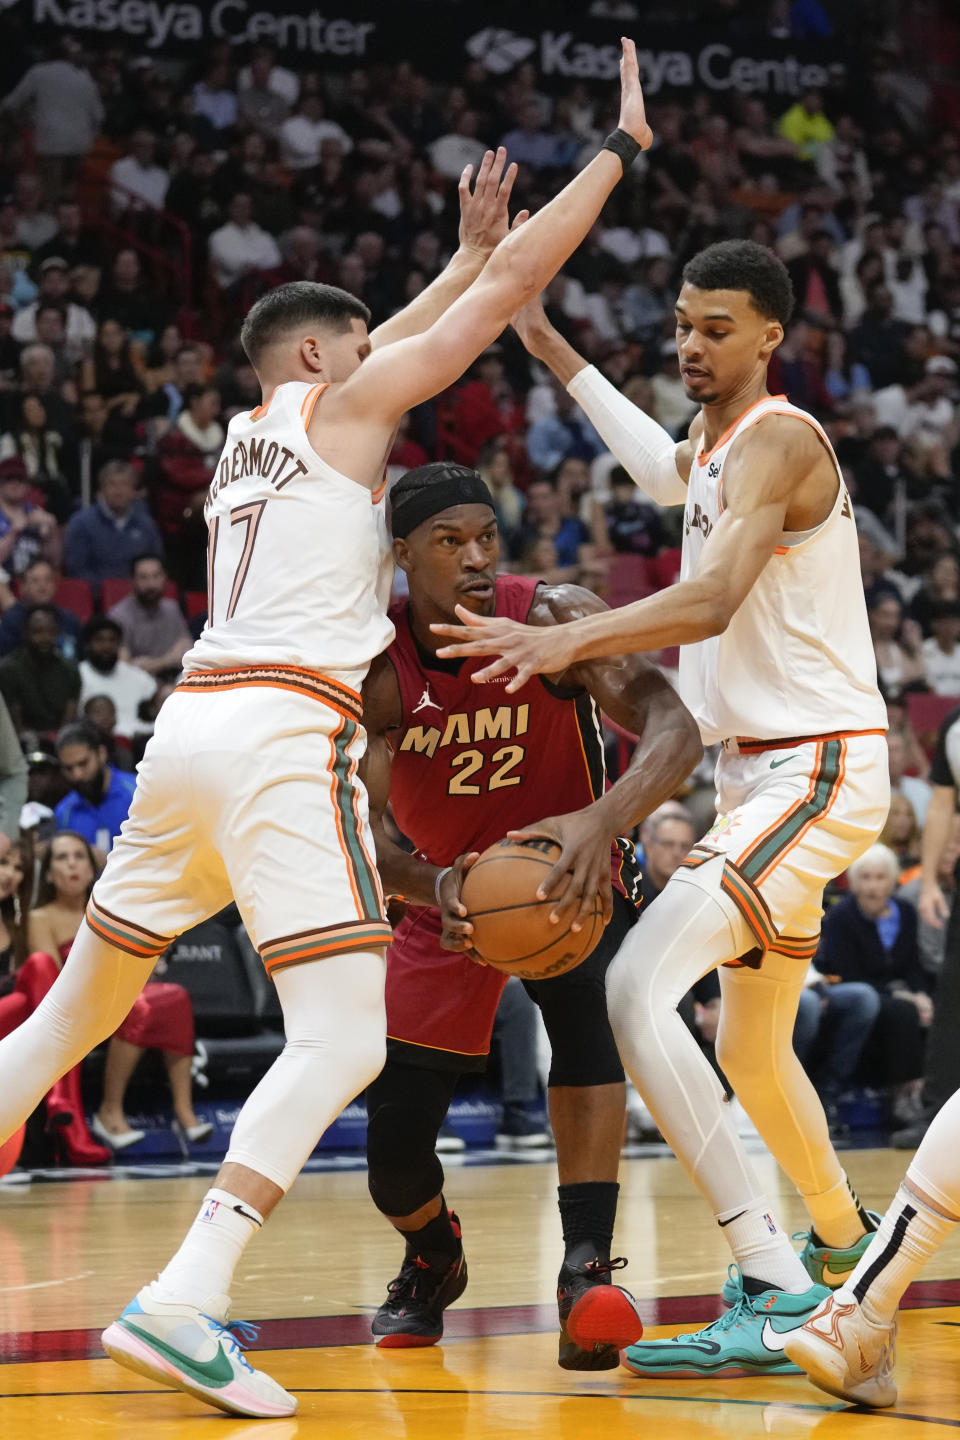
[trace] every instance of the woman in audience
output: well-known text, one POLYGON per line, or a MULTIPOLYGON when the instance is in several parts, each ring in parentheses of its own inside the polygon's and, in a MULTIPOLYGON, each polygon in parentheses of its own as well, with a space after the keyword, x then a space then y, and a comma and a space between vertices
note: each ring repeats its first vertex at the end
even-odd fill
POLYGON ((99 327, 92 357, 83 363, 83 387, 85 391, 93 390, 104 396, 109 412, 118 410, 125 416, 132 417, 141 403, 143 388, 131 356, 130 339, 127 330, 115 319, 103 319, 99 327))
POLYGON ((906 885, 920 875, 920 859, 921 833, 913 806, 907 796, 894 791, 891 795, 890 807, 887 820, 879 840, 893 852, 897 859, 899 867, 898 885, 906 885))
POLYGON ((943 601, 960 602, 960 561, 954 551, 943 551, 937 555, 923 577, 922 583, 910 602, 909 614, 920 626, 925 636, 932 635, 931 623, 936 607, 943 601))
MULTIPOLYGON (((36 935, 27 912, 32 881, 32 859, 24 848, 14 846, 7 836, 0 834, 0 945, 5 941, 0 961, 0 1039, 17 1028, 39 1004, 56 979, 60 966, 56 958, 35 943, 36 935)), ((110 1150, 92 1140, 83 1113, 80 1084, 80 1064, 59 1079, 45 1097, 47 1128, 61 1159, 72 1165, 85 1167, 105 1163, 110 1157, 110 1150)))
POLYGON ((919 644, 908 628, 904 626, 903 605, 893 589, 884 589, 876 595, 868 610, 868 615, 877 663, 878 676, 886 692, 899 695, 910 685, 925 684, 926 678, 919 644))
MULTIPOLYGON (((181 986, 150 981, 109 1043, 104 1073, 102 1102, 93 1123, 93 1132, 113 1150, 122 1150, 142 1139, 144 1132, 131 1130, 123 1110, 124 1092, 137 1064, 146 1049, 160 1049, 169 1076, 177 1133, 194 1143, 209 1137, 213 1126, 200 1124, 191 1105, 191 1072, 194 1038, 193 1014, 189 996, 181 986)), ((36 907, 29 916, 30 947, 53 958, 57 972, 66 960, 81 922, 98 869, 93 852, 86 839, 70 831, 60 831, 52 838, 41 866, 36 907)))
POLYGON ((929 978, 921 963, 917 943, 917 913, 911 905, 894 894, 900 873, 897 857, 886 845, 876 844, 852 864, 847 872, 852 892, 834 904, 824 917, 820 947, 814 963, 821 975, 871 984, 880 996, 880 1010, 864 1052, 864 1072, 872 1082, 894 1087, 894 1113, 898 1121, 913 1117, 919 1098, 927 1030, 933 1017, 933 1002, 929 993, 929 978))

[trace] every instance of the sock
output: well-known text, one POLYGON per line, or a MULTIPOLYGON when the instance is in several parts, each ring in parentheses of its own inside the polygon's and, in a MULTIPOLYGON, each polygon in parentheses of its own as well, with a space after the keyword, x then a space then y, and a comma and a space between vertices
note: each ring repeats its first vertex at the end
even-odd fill
POLYGON ((602 1182, 596 1181, 558 1185, 558 1201, 565 1251, 564 1259, 566 1264, 581 1265, 595 1258, 605 1261, 609 1258, 617 1209, 619 1186, 618 1182, 602 1182))
POLYGON ((838 1303, 859 1302, 868 1320, 877 1325, 889 1324, 893 1320, 904 1292, 926 1262, 940 1247, 958 1223, 932 1210, 901 1184, 868 1249, 851 1275, 835 1293, 838 1303))
POLYGON ((440 1210, 438 1215, 417 1230, 404 1230, 397 1227, 406 1242, 406 1259, 418 1257, 425 1261, 430 1268, 446 1269, 454 1258, 458 1257, 462 1249, 460 1228, 458 1223, 453 1221, 442 1194, 440 1198, 440 1210))
MULTIPOLYGON (((745 1207, 719 1214, 716 1218, 733 1253, 734 1258, 745 1279, 766 1283, 764 1288, 773 1288, 793 1294, 805 1293, 813 1283, 793 1249, 789 1238, 768 1210, 768 1201, 762 1195, 745 1207)), ((756 1288, 747 1286, 749 1294, 756 1288)))
POLYGON ((207 1192, 198 1214, 180 1248, 152 1285, 156 1299, 185 1301, 203 1310, 212 1298, 229 1294, 235 1268, 248 1242, 263 1225, 263 1217, 246 1202, 223 1190, 214 1188, 207 1192))
POLYGON ((815 1246, 837 1249, 849 1249, 859 1241, 865 1233, 872 1233, 876 1228, 875 1223, 863 1207, 857 1194, 844 1173, 842 1180, 827 1191, 814 1195, 804 1195, 803 1199, 812 1221, 811 1239, 815 1246))

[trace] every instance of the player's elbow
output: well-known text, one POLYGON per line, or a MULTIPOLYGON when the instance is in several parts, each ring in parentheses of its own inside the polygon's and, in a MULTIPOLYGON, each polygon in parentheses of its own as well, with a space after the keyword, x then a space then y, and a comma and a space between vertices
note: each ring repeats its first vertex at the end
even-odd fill
POLYGON ((484 278, 489 282, 493 282, 509 304, 511 313, 536 297, 543 288, 545 282, 542 271, 520 231, 509 233, 497 246, 485 267, 484 278))

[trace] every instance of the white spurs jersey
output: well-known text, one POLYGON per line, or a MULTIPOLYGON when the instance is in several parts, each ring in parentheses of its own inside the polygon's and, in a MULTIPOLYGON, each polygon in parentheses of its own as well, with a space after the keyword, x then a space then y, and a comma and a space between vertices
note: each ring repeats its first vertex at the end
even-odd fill
MULTIPOLYGON (((812 531, 782 533, 775 551, 724 633, 680 648, 680 695, 695 717, 707 745, 734 736, 770 739, 886 728, 886 708, 877 687, 876 667, 860 572, 858 538, 849 498, 838 465, 839 491, 830 515, 812 531)), ((734 423, 710 452, 704 452, 702 437, 691 467, 684 518, 681 579, 694 575, 706 540, 723 511, 723 467, 736 438, 768 414, 788 414, 811 424, 832 451, 819 422, 780 396, 762 398, 734 423)))
POLYGON ((374 657, 390 644, 395 631, 387 616, 393 569, 385 515, 385 485, 374 493, 330 467, 314 451, 305 431, 323 386, 291 381, 278 387, 267 405, 233 417, 205 505, 208 534, 208 621, 198 641, 183 659, 186 671, 280 663, 338 675, 343 682, 357 689, 374 657))

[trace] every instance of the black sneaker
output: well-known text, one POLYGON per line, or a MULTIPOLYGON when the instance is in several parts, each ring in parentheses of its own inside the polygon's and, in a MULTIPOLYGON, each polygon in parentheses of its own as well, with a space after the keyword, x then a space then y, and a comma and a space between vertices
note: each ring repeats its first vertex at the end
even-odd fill
MULTIPOLYGON (((373 1319, 372 1331, 378 1348, 409 1348, 433 1345, 443 1337, 443 1311, 464 1293, 468 1278, 466 1260, 461 1247, 459 1254, 444 1268, 432 1266, 418 1256, 405 1260, 398 1275, 388 1286, 388 1297, 373 1319)), ((456 1216, 451 1217, 459 1230, 456 1216)))
POLYGON ((605 1261, 593 1260, 581 1266, 564 1263, 559 1273, 557 1294, 560 1325, 558 1364, 563 1369, 594 1371, 614 1369, 620 1364, 620 1349, 635 1343, 642 1336, 643 1330, 635 1300, 626 1290, 611 1283, 610 1271, 626 1267, 626 1258, 605 1261))

